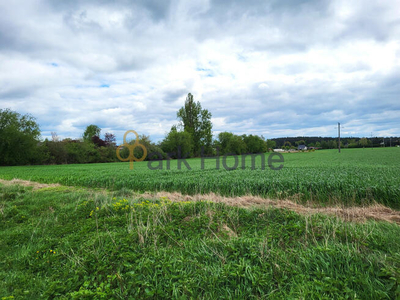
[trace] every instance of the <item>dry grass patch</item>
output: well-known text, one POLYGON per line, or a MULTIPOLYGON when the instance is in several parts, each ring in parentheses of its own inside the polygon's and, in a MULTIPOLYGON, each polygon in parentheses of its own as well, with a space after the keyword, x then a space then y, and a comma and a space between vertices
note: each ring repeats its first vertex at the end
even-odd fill
POLYGON ((59 187, 62 185, 58 184, 46 184, 30 181, 26 180, 16 179, 10 180, 12 181, 0 179, 0 184, 7 185, 5 186, 12 185, 20 185, 26 187, 33 187, 33 190, 36 190, 44 188, 55 187, 59 187))
POLYGON ((382 205, 378 204, 362 207, 353 207, 335 206, 323 207, 315 202, 310 202, 306 204, 297 203, 291 200, 275 200, 254 196, 228 197, 222 196, 212 193, 201 195, 202 194, 192 195, 186 195, 176 192, 171 193, 167 192, 159 192, 155 193, 149 193, 141 194, 142 197, 147 198, 155 198, 166 197, 172 201, 176 202, 185 201, 208 201, 218 203, 222 202, 228 205, 240 207, 245 207, 260 206, 267 207, 271 206, 277 208, 289 209, 303 215, 317 214, 318 213, 338 216, 342 219, 348 221, 363 222, 369 219, 380 221, 385 221, 400 224, 400 212, 382 205))
POLYGON ((226 234, 231 238, 239 236, 234 232, 234 231, 225 224, 222 224, 222 226, 220 226, 220 231, 224 232, 226 234))
MULTIPOLYGON (((320 213, 337 216, 346 221, 363 222, 369 219, 380 221, 384 221, 400 224, 400 211, 389 208, 377 203, 369 206, 359 206, 347 207, 338 205, 334 206, 324 207, 318 203, 313 201, 306 204, 301 204, 291 200, 274 200, 251 195, 236 197, 227 197, 212 193, 207 194, 185 195, 178 192, 156 192, 154 193, 145 193, 137 195, 146 199, 165 197, 174 202, 189 201, 208 201, 218 203, 224 203, 231 206, 244 207, 249 207, 256 206, 281 208, 291 210, 302 215, 308 215, 320 213)), ((61 184, 45 184, 26 180, 16 179, 11 180, 11 181, 0 179, 0 184, 7 185, 19 185, 27 187, 31 187, 35 190, 52 187, 61 187, 61 184)), ((107 190, 95 190, 95 193, 107 194, 107 190)))

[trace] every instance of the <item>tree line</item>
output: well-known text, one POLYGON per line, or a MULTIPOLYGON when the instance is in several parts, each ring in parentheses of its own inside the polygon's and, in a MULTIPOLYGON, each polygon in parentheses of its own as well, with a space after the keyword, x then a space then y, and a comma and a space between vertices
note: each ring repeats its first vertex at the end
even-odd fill
MULTIPOLYGON (((273 147, 271 148, 292 149, 296 149, 300 145, 304 145, 308 147, 313 147, 319 149, 334 149, 338 148, 338 138, 326 137, 306 137, 294 137, 274 138, 270 140, 273 147)), ((393 137, 389 138, 379 137, 362 137, 364 138, 356 137, 341 137, 341 148, 354 148, 377 147, 384 147, 395 146, 400 145, 400 137, 393 137)))
MULTIPOLYGON (((266 140, 263 136, 253 135, 239 135, 229 132, 221 132, 213 139, 211 119, 212 115, 207 109, 203 109, 199 101, 194 102, 193 95, 189 93, 183 106, 177 112, 178 123, 172 127, 163 140, 157 143, 151 141, 150 137, 145 135, 139 135, 139 142, 146 147, 148 155, 146 159, 152 159, 187 158, 203 156, 228 155, 235 155, 266 152, 276 148, 294 149, 301 145, 323 149, 337 148, 337 140, 329 137, 294 137, 278 138, 266 140)), ((114 134, 110 133, 101 134, 101 128, 93 124, 87 126, 80 139, 67 138, 60 140, 55 132, 52 132, 52 139, 40 140, 40 129, 34 117, 28 114, 23 115, 9 109, 0 109, 0 165, 55 164, 69 164, 114 162, 118 161, 116 154, 116 138, 114 134)), ((375 146, 382 146, 382 138, 342 138, 340 146, 349 148, 375 146)), ((136 147, 133 154, 139 158, 143 155, 141 147, 136 147)), ((124 146, 121 151, 121 157, 129 157, 129 149, 124 146)), ((393 146, 400 145, 400 138, 392 138, 391 142, 393 146)), ((384 145, 388 146, 388 139, 384 145)), ((135 140, 129 143, 134 144, 135 140)))

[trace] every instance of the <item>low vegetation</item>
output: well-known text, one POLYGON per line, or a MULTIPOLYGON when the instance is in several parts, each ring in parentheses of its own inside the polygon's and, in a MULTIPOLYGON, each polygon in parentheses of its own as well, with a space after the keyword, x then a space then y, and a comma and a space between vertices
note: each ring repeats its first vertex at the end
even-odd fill
POLYGON ((207 201, 187 202, 171 202, 167 197, 145 198, 127 191, 108 192, 61 186, 41 186, 34 190, 30 187, 3 185, 0 189, 0 296, 4 299, 44 299, 49 298, 74 299, 146 298, 151 299, 184 298, 275 298, 330 299, 334 298, 393 299, 400 296, 400 229, 398 225, 384 222, 349 223, 336 218, 322 215, 301 216, 288 210, 267 208, 239 208, 207 201))
POLYGON ((238 161, 237 169, 231 170, 225 169, 223 163, 230 167, 235 165, 235 157, 219 157, 220 169, 216 169, 216 158, 204 159, 204 169, 202 169, 202 159, 190 159, 186 160, 190 170, 182 162, 180 171, 178 160, 152 162, 149 170, 149 162, 135 162, 133 171, 129 169, 129 163, 123 163, 47 166, 0 167, 0 178, 8 180, 16 178, 46 183, 58 183, 69 186, 78 186, 116 190, 125 189, 143 192, 150 191, 176 191, 186 194, 201 194, 213 192, 224 196, 238 196, 250 194, 277 199, 289 199, 305 202, 309 200, 325 204, 363 205, 375 202, 394 208, 400 208, 400 148, 382 148, 378 149, 346 149, 339 154, 334 150, 328 150, 305 153, 284 153, 284 167, 278 171, 271 170, 268 166, 268 154, 265 155, 265 169, 262 168, 262 155, 257 156, 252 170, 252 160, 250 156, 245 157, 243 170, 241 156, 237 157, 238 161))

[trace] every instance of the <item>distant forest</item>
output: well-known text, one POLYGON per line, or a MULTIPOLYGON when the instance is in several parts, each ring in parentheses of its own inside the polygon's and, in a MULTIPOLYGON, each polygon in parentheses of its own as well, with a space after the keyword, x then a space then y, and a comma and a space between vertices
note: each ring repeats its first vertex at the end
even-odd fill
MULTIPOLYGON (((299 137, 290 137, 274 138, 270 140, 275 142, 275 148, 297 148, 298 145, 305 145, 308 147, 315 147, 323 149, 333 149, 338 148, 338 137, 313 137, 301 136, 299 137)), ((367 138, 353 137, 341 137, 341 147, 346 148, 352 148, 375 147, 387 147, 400 145, 400 137, 371 137, 367 138)))

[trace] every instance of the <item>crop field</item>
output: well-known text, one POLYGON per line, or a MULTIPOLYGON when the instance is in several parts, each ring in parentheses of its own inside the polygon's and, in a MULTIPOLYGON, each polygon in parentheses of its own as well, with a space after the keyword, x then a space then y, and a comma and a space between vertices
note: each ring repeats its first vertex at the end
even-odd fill
MULTIPOLYGON (((363 149, 345 149, 339 154, 335 149, 304 153, 283 153, 284 160, 283 167, 279 172, 268 168, 268 152, 265 156, 265 169, 263 169, 261 156, 257 156, 252 170, 252 158, 246 155, 242 169, 242 157, 238 157, 237 169, 228 170, 223 166, 234 167, 235 157, 219 158, 219 169, 216 168, 216 159, 204 159, 204 169, 200 158, 186 160, 189 170, 183 162, 179 170, 177 160, 150 163, 153 169, 149 169, 148 162, 135 162, 133 170, 129 170, 129 163, 92 164, 9 167, 0 167, 0 178, 9 180, 15 178, 35 181, 43 183, 58 183, 69 186, 77 186, 115 190, 126 189, 140 192, 151 191, 176 191, 186 194, 202 194, 211 192, 228 196, 237 196, 249 194, 279 199, 294 199, 302 201, 312 200, 322 203, 341 203, 345 205, 366 204, 374 201, 393 208, 400 208, 400 148, 367 148, 363 149)), ((275 162, 272 166, 276 167, 281 164, 275 162)))
MULTIPOLYGON (((161 161, 163 169, 151 170, 146 162, 134 163, 134 170, 129 170, 129 163, 4 167, 0 170, 0 203, 0 299, 7 299, 288 299, 400 299, 400 233, 398 209, 400 205, 400 148, 385 149, 346 149, 340 154, 335 151, 322 151, 284 154, 284 167, 276 172, 268 167, 268 152, 265 156, 266 166, 262 169, 262 156, 256 156, 254 170, 251 157, 246 157, 242 168, 240 156, 238 169, 226 170, 220 157, 220 169, 216 168, 216 159, 206 159, 203 169, 201 159, 187 159, 190 170, 182 164, 180 170, 177 161, 161 161), (305 202, 321 204, 321 209, 329 209, 330 204, 338 205, 350 211, 360 204, 380 203, 393 208, 376 206, 391 214, 391 218, 350 219, 319 212, 299 214, 290 209, 259 205, 244 208, 227 203, 217 203, 205 200, 210 192, 224 196, 257 195, 274 199, 292 199, 298 205, 305 202), (196 194, 192 201, 164 196, 155 195, 157 191, 176 191, 186 194, 196 194), (15 178, 31 181, 9 181, 15 178)), ((228 157, 224 162, 231 167, 235 162, 235 157, 228 157)), ((160 162, 152 162, 153 169, 160 162)))

